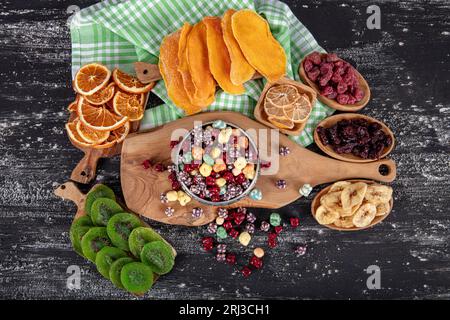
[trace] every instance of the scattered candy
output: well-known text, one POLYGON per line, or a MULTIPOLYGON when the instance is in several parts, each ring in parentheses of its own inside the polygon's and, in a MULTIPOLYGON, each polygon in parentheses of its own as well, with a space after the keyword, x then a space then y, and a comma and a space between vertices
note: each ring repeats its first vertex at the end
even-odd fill
POLYGON ((166 171, 165 170, 165 168, 163 164, 162 163, 158 163, 154 165, 154 167, 155 171, 160 172, 166 171))
POLYGON ((306 246, 305 246, 299 245, 301 246, 297 246, 295 250, 295 252, 297 255, 298 256, 303 256, 306 252, 306 248, 307 250, 306 246))
POLYGON ((177 193, 178 197, 178 200, 181 206, 187 206, 185 205, 191 201, 191 197, 187 195, 187 194, 182 191, 178 191, 177 193))
POLYGON ((179 144, 179 141, 177 140, 171 140, 170 143, 170 148, 172 149, 179 144))
POLYGON ((256 217, 253 213, 249 212, 248 214, 247 212, 246 219, 247 221, 251 223, 254 223, 256 221, 256 217))
POLYGON ((251 238, 251 236, 246 230, 239 235, 239 241, 243 246, 247 246, 250 242, 251 238))
POLYGON ((280 225, 281 221, 281 218, 279 214, 277 213, 271 213, 270 218, 270 224, 275 227, 280 225))
POLYGON ((222 217, 217 217, 216 220, 216 224, 218 225, 222 225, 224 222, 224 218, 222 217))
POLYGON ((228 253, 226 256, 226 261, 227 263, 232 265, 236 263, 236 255, 233 253, 228 253))
POLYGON ((263 257, 265 253, 263 249, 259 247, 258 247, 256 248, 255 248, 253 252, 256 257, 261 258, 263 257))
POLYGON ((223 120, 215 120, 212 125, 213 128, 220 129, 225 129, 227 125, 226 124, 223 120))
POLYGON ((227 245, 225 244, 218 244, 217 248, 217 252, 220 253, 225 253, 226 251, 227 245))
POLYGON ((245 229, 249 234, 253 234, 255 231, 255 225, 252 223, 247 223, 245 227, 245 229))
POLYGON ((312 189, 311 185, 309 184, 304 184, 299 190, 299 192, 302 196, 307 197, 311 193, 312 189))
POLYGON ((274 229, 275 233, 278 234, 282 232, 283 228, 280 224, 278 227, 277 225, 274 229))
POLYGON ((298 227, 299 225, 299 218, 297 217, 291 217, 290 220, 290 225, 294 228, 298 227))
POLYGON ((260 166, 263 169, 267 169, 271 167, 271 162, 269 161, 261 161, 260 166))
POLYGON ((264 221, 263 220, 260 227, 261 231, 267 232, 269 230, 270 226, 270 224, 268 222, 264 221))
POLYGON ((178 195, 177 191, 172 191, 174 190, 170 191, 166 193, 166 197, 168 200, 169 201, 177 201, 178 199, 178 195))
POLYGON ((239 232, 235 229, 231 228, 232 229, 228 230, 228 234, 234 239, 235 239, 239 236, 239 232))
POLYGON ((181 189, 181 185, 179 181, 173 181, 172 184, 172 189, 176 191, 179 191, 181 189))
POLYGON ((258 269, 262 268, 263 264, 263 261, 259 258, 256 256, 252 256, 250 260, 250 266, 251 264, 254 268, 258 269))
POLYGON ((193 160, 193 156, 191 152, 188 152, 184 154, 182 158, 182 161, 185 163, 191 163, 193 160))
POLYGON ((169 173, 175 172, 176 168, 177 167, 173 164, 169 165, 168 164, 167 169, 169 173))
POLYGON ((234 215, 234 222, 236 225, 240 225, 245 219, 246 216, 245 213, 239 213, 239 212, 234 215))
POLYGON ((284 146, 282 146, 281 148, 280 146, 279 153, 282 156, 286 156, 290 153, 290 149, 288 147, 284 146))
POLYGON ((218 212, 218 216, 224 218, 224 219, 228 217, 228 210, 225 208, 219 208, 217 212, 218 212))
MULTIPOLYGON (((210 157, 212 157, 214 159, 218 158, 221 154, 221 149, 217 147, 213 147, 210 152, 210 157)), ((213 165, 214 163, 216 161, 213 161, 213 165)))
POLYGON ((223 239, 227 238, 227 232, 225 228, 221 226, 217 228, 217 230, 216 234, 218 238, 223 239))
POLYGON ((165 208, 165 214, 169 217, 173 216, 173 215, 175 211, 172 207, 169 207, 165 208))
POLYGON ((200 218, 203 214, 203 209, 198 207, 192 209, 192 217, 195 218, 200 218))
POLYGON ((205 251, 209 251, 213 249, 214 245, 214 239, 211 237, 206 237, 202 238, 202 244, 203 248, 205 251))
POLYGON ((216 255, 216 259, 218 262, 222 262, 226 261, 226 257, 225 253, 217 253, 216 255))
POLYGON ((204 155, 203 156, 203 161, 207 164, 212 167, 215 163, 214 159, 210 156, 211 155, 206 154, 204 155))
POLYGON ((199 170, 200 174, 205 177, 206 177, 210 175, 212 170, 212 166, 209 165, 205 163, 204 163, 200 166, 199 170))
POLYGON ((285 189, 287 185, 286 180, 282 179, 278 180, 276 182, 276 187, 279 189, 285 189))
POLYGON ((165 204, 169 202, 168 198, 167 197, 166 193, 161 193, 160 195, 160 199, 161 203, 165 204))
POLYGON ((226 221, 223 223, 223 227, 227 230, 230 230, 232 228, 232 224, 231 221, 226 221))
POLYGON ((274 248, 276 247, 278 243, 277 244, 277 240, 275 237, 274 239, 270 239, 268 240, 268 244, 270 248, 274 248))
POLYGON ((261 190, 260 190, 256 188, 254 189, 250 192, 249 197, 254 200, 258 200, 256 201, 262 200, 262 194, 261 190))
POLYGON ((143 161, 142 164, 144 168, 145 169, 149 169, 151 166, 150 160, 147 159, 143 161))
POLYGON ((252 272, 251 269, 246 266, 242 268, 241 271, 241 272, 244 277, 248 277, 250 276, 252 272))
POLYGON ((212 222, 208 224, 208 226, 207 231, 212 234, 214 234, 218 231, 217 230, 218 225, 216 223, 212 222))

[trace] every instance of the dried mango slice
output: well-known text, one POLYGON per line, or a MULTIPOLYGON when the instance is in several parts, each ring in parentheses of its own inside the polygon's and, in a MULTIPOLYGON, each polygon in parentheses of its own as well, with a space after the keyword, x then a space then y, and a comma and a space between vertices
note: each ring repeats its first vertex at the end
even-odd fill
POLYGON ((209 69, 208 52, 206 40, 206 25, 201 21, 193 26, 187 37, 186 53, 189 70, 195 88, 194 97, 194 101, 201 101, 206 103, 201 105, 210 105, 214 100, 215 89, 216 83, 209 69))
POLYGON ((284 50, 272 34, 268 22, 254 11, 245 9, 237 12, 232 15, 232 26, 233 34, 237 41, 246 59, 257 71, 271 82, 275 82, 285 74, 286 68, 286 55, 284 50))
POLYGON ((231 60, 230 75, 231 82, 237 85, 242 84, 249 80, 254 76, 255 70, 247 61, 242 52, 240 47, 233 34, 232 27, 231 17, 237 11, 233 9, 228 9, 225 13, 222 18, 221 25, 222 26, 223 38, 227 48, 231 60))
POLYGON ((200 112, 202 108, 191 103, 185 89, 184 90, 183 81, 181 75, 177 70, 179 62, 178 59, 178 45, 180 37, 180 30, 165 37, 162 42, 160 47, 159 66, 160 72, 165 83, 168 95, 175 105, 184 110, 188 115, 200 112))
POLYGON ((206 17, 202 20, 206 27, 207 42, 209 66, 211 72, 214 78, 222 89, 227 93, 232 94, 242 94, 246 91, 242 84, 236 85, 231 82, 230 75, 231 60, 226 46, 223 37, 221 25, 221 19, 218 17, 206 17))
MULTIPOLYGON (((186 51, 187 37, 191 30, 192 30, 192 26, 188 23, 184 23, 184 24, 180 31, 180 38, 178 48, 178 57, 179 61, 178 70, 182 76, 184 89, 186 90, 187 95, 192 103, 198 105, 202 105, 203 101, 198 101, 194 98, 195 88, 190 74, 188 65, 187 60, 186 51)), ((207 104, 203 105, 206 106, 207 104)))

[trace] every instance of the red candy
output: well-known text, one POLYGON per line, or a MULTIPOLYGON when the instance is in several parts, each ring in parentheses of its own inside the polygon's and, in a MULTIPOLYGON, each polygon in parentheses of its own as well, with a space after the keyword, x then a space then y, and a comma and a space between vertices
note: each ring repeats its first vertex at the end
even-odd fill
POLYGON ((173 181, 172 184, 172 189, 176 191, 179 191, 181 188, 181 184, 177 181, 173 181))
POLYGON ((276 234, 278 234, 282 232, 283 228, 282 226, 278 226, 274 227, 274 230, 276 234))
POLYGON ((276 238, 274 239, 269 239, 268 244, 270 248, 275 248, 277 245, 278 244, 276 238))
POLYGON ((150 161, 147 159, 143 161, 142 164, 144 168, 145 169, 149 169, 151 165, 150 161))
POLYGON ((235 177, 235 182, 239 184, 243 184, 246 180, 245 175, 242 173, 239 174, 239 175, 235 177))
POLYGON ((226 261, 227 263, 232 265, 236 263, 236 255, 233 253, 228 253, 226 256, 226 261))
POLYGON ((172 181, 172 183, 177 181, 176 173, 174 172, 173 172, 169 174, 168 178, 171 183, 172 181))
POLYGON ((246 216, 245 213, 236 213, 234 216, 234 221, 236 225, 240 225, 245 219, 246 216))
POLYGON ((163 172, 165 169, 164 165, 160 163, 158 163, 154 165, 154 167, 155 171, 159 172, 163 172))
POLYGON ((207 186, 216 186, 216 181, 213 177, 209 176, 207 177, 206 177, 205 181, 207 186))
POLYGON ((214 239, 211 237, 204 237, 201 242, 202 242, 203 249, 206 251, 209 251, 213 249, 214 245, 214 239))
POLYGON ((298 227, 299 225, 299 218, 295 217, 291 217, 290 220, 290 225, 294 228, 298 227))
POLYGON ((272 232, 268 234, 268 237, 269 241, 272 240, 276 240, 278 234, 273 232, 272 232))
POLYGON ((252 256, 251 260, 250 258, 250 265, 251 265, 257 269, 258 269, 262 268, 263 264, 263 263, 262 259, 259 258, 255 256, 252 256))
POLYGON ((229 171, 225 171, 222 175, 222 177, 226 180, 227 180, 228 183, 230 183, 234 182, 234 175, 229 171))
POLYGON ((171 140, 170 143, 170 148, 172 149, 176 146, 178 145, 179 141, 175 140, 171 140))
POLYGON ((231 221, 227 221, 223 223, 223 226, 226 230, 230 230, 232 228, 232 224, 231 221))
POLYGON ((241 272, 244 277, 248 277, 250 276, 252 272, 250 268, 246 266, 242 268, 241 271, 241 272))
POLYGON ((262 167, 260 168, 270 168, 271 166, 271 162, 269 161, 263 161, 265 162, 261 162, 260 166, 262 167))
POLYGON ((228 232, 230 236, 234 239, 236 239, 238 237, 239 233, 236 229, 230 229, 228 232))

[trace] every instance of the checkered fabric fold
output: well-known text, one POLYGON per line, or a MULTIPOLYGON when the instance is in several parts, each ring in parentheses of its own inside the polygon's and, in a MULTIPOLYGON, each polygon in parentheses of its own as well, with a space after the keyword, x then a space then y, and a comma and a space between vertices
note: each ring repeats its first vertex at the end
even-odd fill
MULTIPOLYGON (((95 62, 102 63, 111 68, 117 67, 127 72, 134 73, 133 63, 139 60, 157 64, 160 44, 164 36, 177 30, 186 22, 194 24, 206 16, 221 16, 229 8, 239 9, 246 8, 253 9, 267 19, 273 34, 286 51, 288 61, 287 76, 300 82, 297 70, 301 59, 312 51, 324 51, 317 43, 312 35, 295 16, 287 5, 279 1, 267 0, 232 0, 228 1, 214 0, 107 0, 81 10, 71 18, 70 25, 72 44, 72 76, 84 64, 95 62)), ((237 96, 228 94, 219 89, 216 94, 216 101, 206 110, 211 111, 236 111, 253 118, 253 111, 264 84, 264 80, 251 80, 245 84, 246 94, 237 96)), ((176 107, 168 97, 163 81, 159 81, 152 92, 163 100, 164 104, 147 109, 141 124, 141 129, 151 128, 184 117, 184 111, 176 107)), ((304 131, 298 136, 290 136, 293 140, 302 145, 307 146, 313 142, 313 131, 318 122, 333 113, 332 109, 320 102, 316 102, 304 131)))

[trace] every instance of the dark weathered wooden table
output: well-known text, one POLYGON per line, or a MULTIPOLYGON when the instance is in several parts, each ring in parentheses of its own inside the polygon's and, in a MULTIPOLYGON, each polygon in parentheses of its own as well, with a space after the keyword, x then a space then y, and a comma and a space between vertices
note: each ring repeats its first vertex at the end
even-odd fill
MULTIPOLYGON (((214 262, 212 257, 199 249, 198 240, 206 232, 205 228, 189 228, 155 224, 155 228, 174 244, 179 253, 175 269, 158 282, 147 297, 163 299, 200 298, 279 298, 288 299, 309 298, 450 298, 449 140, 450 108, 449 84, 450 10, 449 1, 376 1, 381 9, 381 30, 369 30, 366 26, 366 8, 373 3, 369 1, 306 1, 288 1, 296 14, 327 50, 336 52, 356 65, 371 85, 373 98, 363 112, 387 123, 397 135, 398 143, 392 156, 398 163, 398 179, 392 184, 395 190, 395 210, 384 223, 364 232, 340 233, 319 226, 309 214, 310 196, 278 211, 286 216, 297 215, 301 217, 301 228, 295 231, 289 229, 282 235, 279 247, 269 253, 263 270, 246 279, 226 266, 214 262), (381 269, 381 290, 369 290, 366 285, 367 274, 365 269, 375 264, 381 269), (308 243, 306 256, 298 257, 292 252, 295 245, 308 243)), ((43 0, 39 1, 3 1, 0 5, 0 154, 0 298, 34 299, 78 299, 133 298, 127 294, 115 288, 98 274, 94 266, 76 255, 71 248, 67 233, 76 208, 71 203, 62 201, 53 195, 53 188, 66 180, 82 154, 71 146, 64 131, 64 124, 68 116, 66 108, 73 96, 70 84, 70 42, 66 19, 69 5, 88 6, 96 1, 43 0), (73 264, 82 269, 81 290, 70 290, 66 288, 67 270, 73 264)), ((120 194, 119 158, 101 161, 97 179, 110 185, 120 194)), ((269 210, 254 210, 259 215, 267 217, 269 210)), ((262 244, 265 240, 261 233, 253 243, 262 244)))

